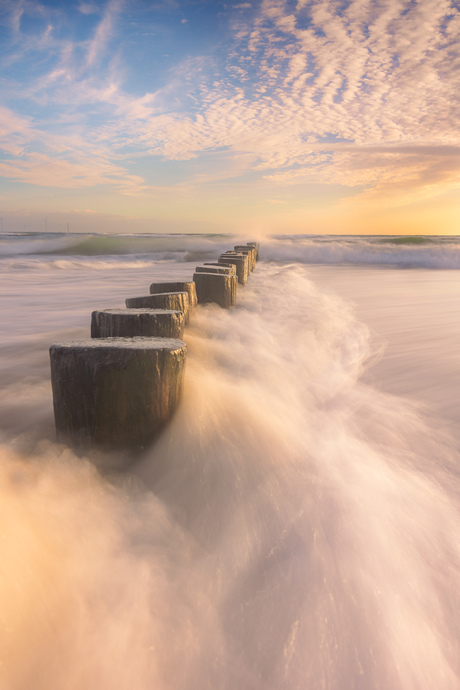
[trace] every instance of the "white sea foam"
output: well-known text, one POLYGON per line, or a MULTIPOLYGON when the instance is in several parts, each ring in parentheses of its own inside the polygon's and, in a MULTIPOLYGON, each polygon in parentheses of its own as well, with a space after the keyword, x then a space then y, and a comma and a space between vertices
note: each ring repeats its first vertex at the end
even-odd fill
POLYGON ((51 258, 47 260, 34 258, 23 261, 16 258, 2 263, 3 270, 12 272, 23 271, 43 271, 48 269, 62 271, 75 271, 88 269, 94 271, 109 271, 113 269, 124 270, 152 267, 161 260, 157 260, 141 258, 137 259, 134 257, 125 255, 119 259, 110 257, 85 258, 81 259, 75 258, 61 258, 59 259, 51 258))
MULTIPOLYGON (((32 322, 19 332, 9 331, 8 365, 2 370, 1 429, 3 438, 0 489, 2 518, 0 607, 4 623, 0 633, 4 656, 1 671, 4 688, 47 690, 66 688, 197 690, 204 688, 263 690, 319 689, 332 690, 456 690, 460 684, 460 631, 457 619, 460 568, 459 457, 451 439, 412 402, 362 382, 382 353, 379 339, 357 320, 353 305, 311 280, 307 265, 260 263, 246 290, 240 290, 237 309, 200 308, 185 336, 188 347, 186 387, 182 406, 163 436, 125 476, 102 476, 89 462, 53 442, 46 341, 76 334, 103 300, 136 293, 150 278, 150 269, 98 274, 90 268, 64 272, 22 273, 14 285, 10 309, 24 308, 32 322), (26 306, 34 289, 35 307, 26 306), (32 326, 43 335, 34 340, 32 326)), ((158 278, 185 276, 190 266, 178 263, 173 269, 160 264, 158 278)), ((99 464, 108 459, 96 454, 91 459, 99 464)))

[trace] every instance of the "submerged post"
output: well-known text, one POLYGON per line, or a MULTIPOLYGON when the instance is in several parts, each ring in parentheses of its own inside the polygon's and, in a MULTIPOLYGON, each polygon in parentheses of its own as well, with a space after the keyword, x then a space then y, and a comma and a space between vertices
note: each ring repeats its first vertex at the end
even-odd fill
POLYGON ((180 400, 183 382, 187 346, 179 339, 134 337, 130 339, 122 338, 92 339, 55 344, 50 347, 51 375, 55 421, 58 440, 66 441, 78 448, 86 448, 94 445, 109 449, 141 449, 151 442, 171 417, 180 400))
POLYGON ((133 337, 140 336, 151 337, 182 338, 185 324, 185 317, 183 312, 175 310, 153 309, 110 309, 93 311, 91 317, 91 338, 121 337, 133 337))
POLYGON ((216 273, 196 272, 193 277, 196 284, 197 295, 199 304, 208 303, 215 303, 224 308, 229 308, 236 305, 237 287, 237 279, 236 275, 229 275, 216 273))

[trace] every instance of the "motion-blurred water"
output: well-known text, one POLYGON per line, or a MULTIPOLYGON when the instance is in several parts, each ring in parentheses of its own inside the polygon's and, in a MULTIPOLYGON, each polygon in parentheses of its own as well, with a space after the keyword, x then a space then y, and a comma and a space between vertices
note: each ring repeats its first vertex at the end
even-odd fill
POLYGON ((0 368, 0 512, 0 688, 19 690, 101 689, 242 690, 447 690, 460 688, 460 580, 459 383, 460 242, 445 238, 407 242, 405 238, 272 238, 262 242, 262 258, 233 311, 201 306, 185 335, 188 353, 184 400, 170 427, 128 472, 109 471, 121 458, 97 454, 83 459, 55 441, 49 378, 48 346, 53 340, 88 336, 90 310, 123 305, 124 297, 145 294, 152 279, 190 278, 195 265, 236 244, 231 236, 121 237, 61 236, 2 237, 0 368))

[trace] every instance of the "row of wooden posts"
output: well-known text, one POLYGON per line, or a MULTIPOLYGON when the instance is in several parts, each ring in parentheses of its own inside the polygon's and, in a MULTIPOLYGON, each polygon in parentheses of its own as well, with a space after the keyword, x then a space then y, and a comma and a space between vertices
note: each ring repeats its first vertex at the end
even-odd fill
POLYGON ((153 282, 148 295, 126 299, 124 309, 109 309, 93 312, 91 318, 91 339, 52 344, 50 350, 52 391, 57 438, 79 449, 95 446, 110 449, 141 449, 151 442, 172 416, 181 398, 185 368, 186 346, 182 339, 184 328, 197 304, 214 303, 226 309, 236 305, 237 285, 245 285, 258 257, 258 243, 248 242, 220 255, 216 262, 197 267, 191 282, 153 282))

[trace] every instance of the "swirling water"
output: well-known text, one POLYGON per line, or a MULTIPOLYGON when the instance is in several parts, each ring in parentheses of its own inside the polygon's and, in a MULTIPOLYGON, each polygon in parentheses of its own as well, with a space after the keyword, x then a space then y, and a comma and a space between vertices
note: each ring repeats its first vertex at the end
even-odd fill
POLYGON ((190 277, 196 264, 237 243, 230 237, 139 238, 121 240, 137 251, 83 254, 55 245, 81 246, 80 238, 64 238, 26 251, 3 252, 0 423, 2 460, 0 478, 2 524, 0 594, 0 687, 30 690, 155 688, 176 689, 441 690, 460 688, 460 628, 458 613, 460 561, 459 405, 460 362, 458 352, 460 292, 455 239, 408 243, 369 238, 274 238, 263 241, 261 261, 233 311, 201 306, 186 333, 188 352, 186 384, 182 405, 168 429, 127 472, 117 472, 118 455, 81 457, 54 441, 47 347, 53 340, 88 336, 90 310, 121 305, 125 297, 146 292, 152 279, 190 277))

